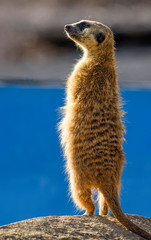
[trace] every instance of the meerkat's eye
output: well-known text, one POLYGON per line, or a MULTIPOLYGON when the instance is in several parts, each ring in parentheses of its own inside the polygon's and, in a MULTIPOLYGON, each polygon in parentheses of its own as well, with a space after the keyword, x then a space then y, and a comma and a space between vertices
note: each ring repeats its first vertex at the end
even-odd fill
POLYGON ((80 30, 81 31, 85 30, 84 29, 89 27, 89 24, 85 22, 83 22, 78 25, 80 30))

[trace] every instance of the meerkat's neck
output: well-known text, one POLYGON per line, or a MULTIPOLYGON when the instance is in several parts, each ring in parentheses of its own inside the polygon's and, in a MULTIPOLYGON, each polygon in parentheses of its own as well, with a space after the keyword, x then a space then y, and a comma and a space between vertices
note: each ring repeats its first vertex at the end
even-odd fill
POLYGON ((108 95, 108 99, 113 97, 113 95, 118 97, 118 86, 116 68, 116 64, 114 56, 114 49, 112 52, 106 53, 106 51, 95 51, 93 55, 92 52, 90 52, 85 50, 83 55, 76 65, 71 75, 68 80, 67 84, 68 94, 73 100, 76 99, 79 94, 83 97, 82 98, 89 96, 91 91, 91 95, 95 96, 98 91, 99 93, 99 98, 104 98, 105 100, 108 95))
POLYGON ((92 59, 93 61, 93 58, 96 63, 100 63, 102 64, 107 62, 108 63, 110 61, 114 61, 115 59, 115 54, 114 49, 110 50, 110 52, 103 51, 102 49, 94 50, 89 51, 85 49, 84 51, 83 58, 86 59, 92 59))

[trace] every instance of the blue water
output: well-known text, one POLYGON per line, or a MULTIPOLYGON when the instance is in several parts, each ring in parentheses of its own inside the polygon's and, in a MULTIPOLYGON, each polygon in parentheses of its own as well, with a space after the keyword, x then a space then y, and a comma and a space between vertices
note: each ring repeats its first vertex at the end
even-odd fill
MULTIPOLYGON (((63 105, 64 95, 64 89, 49 89, 10 87, 1 87, 0 90, 0 225, 6 224, 34 217, 53 215, 69 215, 80 214, 80 212, 75 210, 74 206, 68 195, 68 186, 64 169, 64 163, 57 130, 57 123, 59 120, 58 108, 63 105)), ((122 178, 121 199, 120 197, 122 209, 126 213, 137 214, 151 217, 151 116, 151 91, 144 90, 142 91, 122 90, 122 95, 125 103, 124 108, 127 113, 125 117, 127 133, 126 134, 126 143, 124 143, 124 149, 126 153, 127 164, 125 166, 122 178)))

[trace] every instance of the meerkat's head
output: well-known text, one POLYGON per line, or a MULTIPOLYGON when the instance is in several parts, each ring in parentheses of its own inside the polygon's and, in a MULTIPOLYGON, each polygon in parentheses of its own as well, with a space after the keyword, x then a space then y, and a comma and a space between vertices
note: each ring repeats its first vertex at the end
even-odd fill
POLYGON ((105 50, 106 47, 110 45, 111 46, 113 46, 114 45, 113 36, 112 32, 109 27, 106 26, 101 23, 94 21, 82 20, 82 21, 71 24, 69 24, 65 25, 64 29, 70 39, 71 39, 77 44, 82 47, 85 51, 89 52, 93 51, 93 52, 98 50, 100 49, 105 50))

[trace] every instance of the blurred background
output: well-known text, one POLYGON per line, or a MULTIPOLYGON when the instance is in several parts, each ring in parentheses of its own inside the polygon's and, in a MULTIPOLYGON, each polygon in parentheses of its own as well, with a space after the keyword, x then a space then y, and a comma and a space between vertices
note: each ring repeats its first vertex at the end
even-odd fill
POLYGON ((0 0, 0 197, 0 225, 6 224, 34 217, 52 215, 68 215, 81 214, 74 206, 69 197, 67 179, 64 170, 64 164, 63 155, 59 141, 59 135, 56 128, 60 118, 58 109, 64 104, 66 76, 72 71, 73 66, 81 55, 81 51, 76 49, 72 41, 66 38, 63 29, 65 24, 85 19, 97 20, 111 27, 114 33, 120 89, 124 104, 124 109, 127 113, 125 117, 125 123, 127 131, 125 138, 124 149, 127 163, 125 165, 122 180, 121 197, 120 197, 122 209, 126 213, 136 214, 151 217, 151 141, 151 32, 151 1, 147 0, 140 1, 136 0, 118 1, 110 0, 28 0, 0 0))

